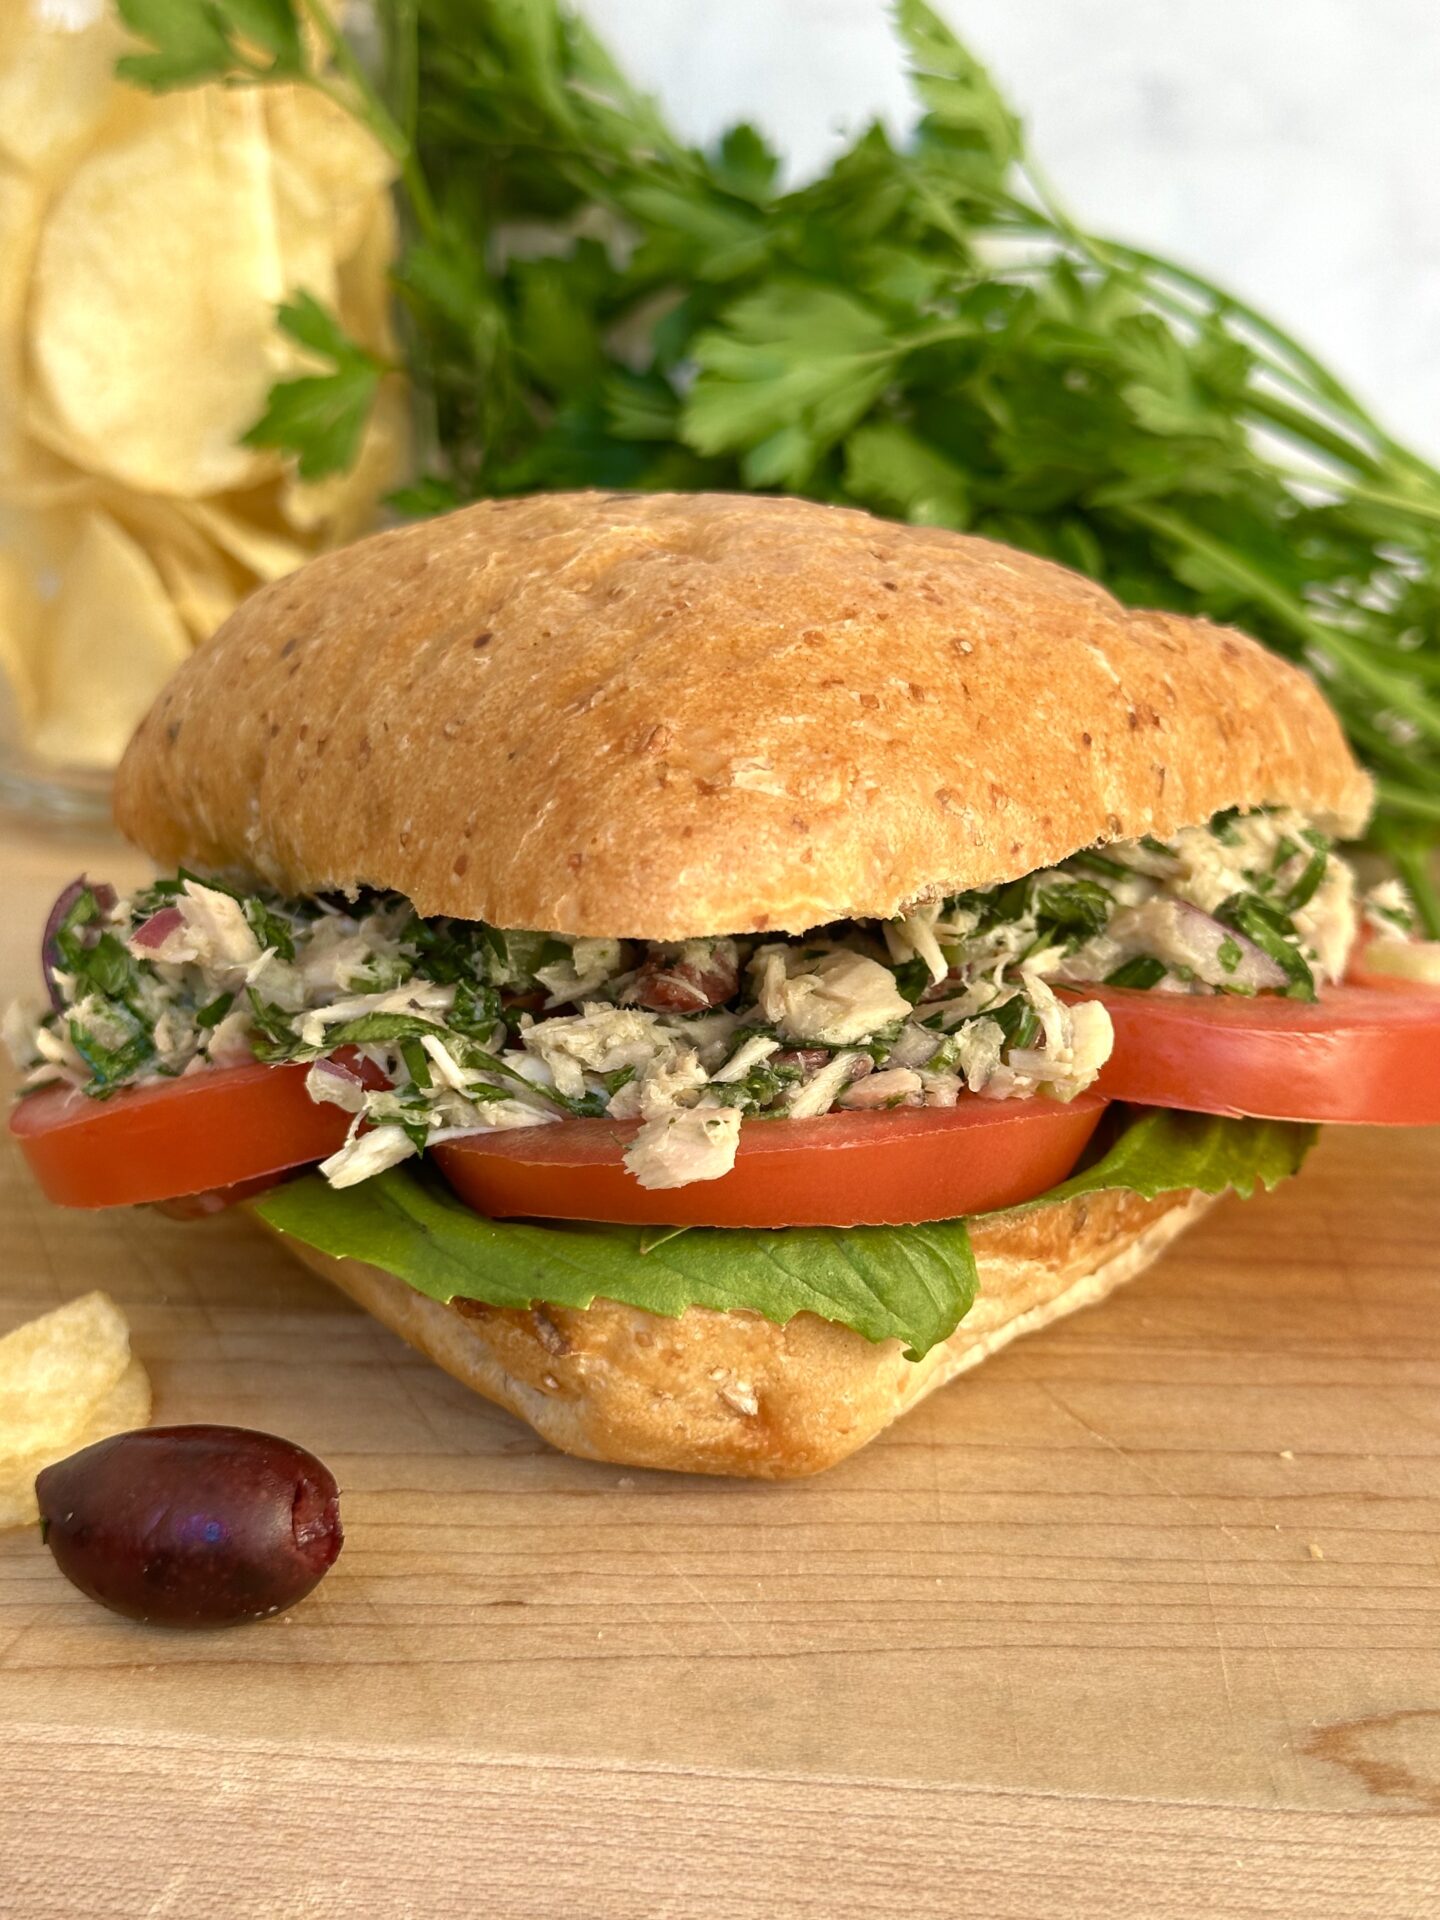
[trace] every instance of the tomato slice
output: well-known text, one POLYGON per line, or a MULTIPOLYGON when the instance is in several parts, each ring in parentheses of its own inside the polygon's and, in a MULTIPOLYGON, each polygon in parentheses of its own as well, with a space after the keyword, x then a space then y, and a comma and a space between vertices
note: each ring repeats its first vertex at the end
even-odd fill
POLYGON ((1112 988, 1066 988, 1063 997, 1100 1000, 1110 1012, 1116 1044, 1095 1088, 1112 1099, 1200 1112, 1308 1121, 1392 1125, 1440 1124, 1440 993, 1419 988, 1408 994, 1343 985, 1326 989, 1314 1004, 1277 996, 1185 996, 1112 988))
POLYGON ((1069 1174, 1095 1129, 1106 1102, 1087 1093, 1065 1104, 1043 1099, 996 1102, 965 1095, 955 1108, 835 1113, 811 1120, 758 1120, 743 1125, 735 1166, 726 1176, 675 1189, 647 1190, 623 1167, 622 1154, 639 1125, 598 1119, 565 1121, 536 1128, 468 1136, 431 1149, 449 1185, 471 1206, 487 1216, 574 1219, 636 1224, 773 1228, 806 1225, 914 1224, 1003 1207, 1040 1194, 1069 1174))
POLYGON ((343 1145, 351 1117, 337 1106, 315 1104, 305 1092, 305 1064, 215 1069, 117 1092, 102 1102, 61 1086, 26 1095, 11 1112, 10 1128, 47 1198, 71 1207, 96 1208, 156 1202, 251 1182, 327 1156, 343 1145))

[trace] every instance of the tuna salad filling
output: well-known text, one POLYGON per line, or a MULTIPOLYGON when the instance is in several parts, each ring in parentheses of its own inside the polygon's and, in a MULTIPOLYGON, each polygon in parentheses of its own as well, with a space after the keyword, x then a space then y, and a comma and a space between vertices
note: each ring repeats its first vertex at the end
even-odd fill
MULTIPOLYGON (((77 882, 57 901, 45 942, 49 1010, 9 1012, 5 1031, 28 1090, 64 1082, 99 1100, 123 1087, 249 1063, 308 1062, 307 1092, 353 1116, 348 1142, 320 1168, 333 1186, 350 1186, 438 1142, 477 1132, 597 1116, 639 1123, 624 1158, 641 1185, 660 1189, 720 1177, 732 1168, 742 1123, 847 1110, 954 1105, 960 1097, 1070 1099, 1093 1084, 1112 1048, 1111 1020, 1099 1002, 1066 1003, 1055 989, 1096 982, 1171 994, 1281 994, 1306 999, 1342 975, 1358 923, 1353 875, 1326 840, 1290 811, 1228 812, 1170 839, 1107 844, 995 889, 953 894, 886 922, 844 921, 795 938, 748 935, 660 944, 499 929, 483 923, 421 918, 394 892, 288 900, 229 878, 178 872, 124 899, 107 886, 77 882)), ((1374 925, 1402 931, 1408 907, 1392 883, 1367 911, 1374 925)))

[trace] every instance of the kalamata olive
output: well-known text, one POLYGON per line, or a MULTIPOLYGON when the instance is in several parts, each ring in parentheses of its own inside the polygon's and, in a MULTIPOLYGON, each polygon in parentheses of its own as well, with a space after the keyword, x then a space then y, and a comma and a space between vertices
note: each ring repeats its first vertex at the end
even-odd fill
POLYGON ((310 1592, 337 1558, 343 1541, 336 1482, 327 1468, 307 1450, 274 1435, 219 1424, 143 1429, 102 1440, 43 1470, 35 1481, 43 1535, 65 1577, 89 1597, 132 1619, 175 1626, 218 1627, 263 1618, 294 1605, 310 1592))

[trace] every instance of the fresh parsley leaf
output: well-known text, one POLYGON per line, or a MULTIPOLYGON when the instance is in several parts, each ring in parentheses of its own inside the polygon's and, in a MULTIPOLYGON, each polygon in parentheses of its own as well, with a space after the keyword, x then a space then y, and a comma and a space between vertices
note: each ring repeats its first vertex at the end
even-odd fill
POLYGON ((1239 893, 1231 896, 1216 909, 1214 918, 1244 935, 1276 962, 1286 976, 1287 984, 1283 991, 1285 996, 1313 1002, 1317 997, 1313 973, 1298 945, 1294 927, 1287 915, 1257 893, 1239 893))
POLYGON ((1007 1050, 1014 1049, 1027 1050, 1035 1047, 1043 1032, 1042 1024, 1029 998, 1023 993, 1017 992, 1000 1006, 987 1009, 983 1017, 994 1021, 1001 1029, 1007 1050))
POLYGON ((1167 969, 1163 963, 1152 955, 1136 955, 1106 976, 1105 984, 1110 986, 1146 990, 1156 987, 1165 977, 1167 969))
POLYGON ((722 314, 719 325, 699 335, 693 346, 699 374, 683 408, 681 435, 700 453, 743 451, 742 470, 753 485, 804 485, 820 457, 856 423, 890 379, 898 349, 883 317, 839 289, 782 280, 736 302, 722 314))
POLYGON ((292 928, 284 916, 272 910, 259 897, 251 895, 243 898, 243 907, 247 921, 263 949, 272 948, 284 962, 294 961, 295 946, 292 928))
POLYGON ((1081 880, 1067 883, 1054 883, 1037 889, 1035 899, 1036 922, 1042 929, 1051 928, 1064 935, 1084 939, 1103 931, 1110 919, 1115 905, 1113 897, 1095 882, 1081 880))
POLYGON ((290 1059, 300 1050, 300 1044, 291 1023, 291 1016, 282 1008, 263 999, 254 987, 245 988, 252 1031, 250 1040, 251 1048, 257 1060, 269 1064, 290 1059))
POLYGON ((327 1027, 324 1052, 330 1053, 343 1046, 376 1044, 383 1045, 415 1039, 425 1035, 435 1036, 443 1041, 445 1034, 443 1027, 415 1015, 398 1012, 377 1012, 364 1013, 353 1019, 327 1027))
POLYGON ((136 963, 123 943, 114 934, 107 931, 100 936, 96 943, 79 957, 78 973, 93 991, 110 999, 124 1000, 133 994, 138 984, 138 971, 136 963))
POLYGON ((446 1021, 451 1029, 467 1038, 483 1042, 491 1038, 501 1018, 500 996, 494 988, 487 986, 477 987, 462 979, 457 985, 454 1000, 446 1021))
POLYGON ((1111 878, 1127 879, 1132 871, 1122 863, 1104 856, 1093 850, 1085 850, 1071 856, 1066 864, 1071 867, 1077 867, 1111 878))
POLYGON ((432 1076, 430 1061, 418 1037, 408 1035, 399 1039, 398 1049, 413 1085, 424 1090, 431 1086, 432 1076))
POLYGON ((1286 892, 1283 902, 1288 913, 1294 914, 1310 903, 1324 878, 1329 864, 1329 845, 1315 848, 1311 853, 1302 871, 1286 892))
POLYGON ((894 14, 897 30, 910 59, 916 92, 927 111, 926 132, 987 166, 997 188, 1023 153, 1021 127, 985 71, 924 0, 896 0, 894 14))
POLYGON ((305 71, 303 43, 294 0, 117 0, 120 19, 149 50, 124 56, 117 63, 118 75, 151 91, 164 91, 212 80, 246 80, 295 78, 305 71))
POLYGON ((740 123, 728 130, 719 143, 712 163, 717 183, 740 198, 762 205, 770 199, 776 186, 780 163, 778 157, 755 127, 747 123, 740 123))
POLYGON ((107 1009, 107 1023, 123 1036, 117 1041, 108 1036, 103 1037, 77 1018, 70 1018, 67 1028, 71 1043, 93 1077, 83 1090, 90 1098, 104 1098, 153 1060, 155 1051, 150 1025, 122 1008, 113 1005, 107 1009))
POLYGON ((241 438, 248 447, 276 448, 296 458, 301 479, 316 480, 353 466, 386 364, 352 340, 312 295, 303 291, 277 309, 279 331, 329 365, 327 372, 284 379, 271 388, 263 414, 241 438))
POLYGON ((896 989, 913 1006, 917 1004, 931 983, 931 974, 929 966, 923 959, 912 958, 896 965, 893 969, 896 989))
POLYGON ((971 492, 968 476, 954 459, 899 422, 879 421, 860 425, 844 442, 844 480, 847 493, 857 502, 879 513, 899 516, 921 524, 963 528, 969 524, 971 492))

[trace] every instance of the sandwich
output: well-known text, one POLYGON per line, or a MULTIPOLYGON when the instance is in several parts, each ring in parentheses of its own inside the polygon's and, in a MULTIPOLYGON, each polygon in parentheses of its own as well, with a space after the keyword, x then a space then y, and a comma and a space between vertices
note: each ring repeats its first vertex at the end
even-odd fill
POLYGON ((1313 679, 1244 636, 1172 613, 1127 611, 1096 583, 990 541, 785 498, 589 494, 494 500, 363 540, 257 592, 174 676, 130 744, 114 793, 117 823, 155 862, 155 882, 130 894, 81 878, 57 900, 43 943, 48 1004, 7 1017, 23 1087, 10 1124, 45 1193, 71 1206, 160 1205, 189 1216, 244 1206, 297 1257, 463 1381, 568 1452, 629 1465, 779 1478, 839 1461, 957 1373, 1143 1270, 1224 1191, 1248 1195, 1297 1171, 1321 1122, 1440 1123, 1440 991, 1409 900, 1393 880, 1363 893, 1334 841, 1363 831, 1372 788, 1313 679))

